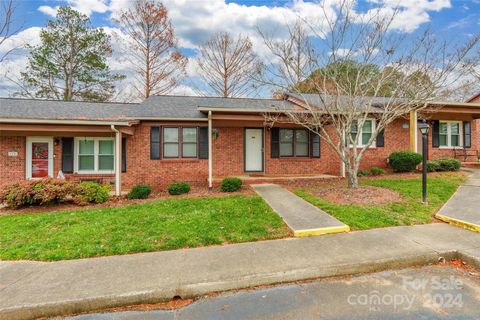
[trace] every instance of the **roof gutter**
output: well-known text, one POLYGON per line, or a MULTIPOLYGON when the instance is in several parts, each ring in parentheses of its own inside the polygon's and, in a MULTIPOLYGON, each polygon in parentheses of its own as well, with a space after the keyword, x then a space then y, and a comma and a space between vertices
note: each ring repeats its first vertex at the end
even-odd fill
POLYGON ((66 120, 44 119, 30 119, 8 118, 0 118, 0 123, 18 123, 41 124, 60 124, 83 125, 111 125, 126 126, 130 126, 133 124, 137 123, 137 121, 115 121, 93 120, 66 120))

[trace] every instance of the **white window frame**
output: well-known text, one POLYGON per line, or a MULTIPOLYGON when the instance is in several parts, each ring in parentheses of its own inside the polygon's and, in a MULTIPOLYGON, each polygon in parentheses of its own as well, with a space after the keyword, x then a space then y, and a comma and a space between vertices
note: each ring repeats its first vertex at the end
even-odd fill
POLYGON ((74 172, 77 174, 114 174, 115 172, 116 151, 115 144, 115 139, 108 137, 74 137, 74 172), (94 170, 79 170, 79 164, 78 160, 79 152, 79 142, 84 140, 94 140, 94 170), (99 164, 99 141, 112 141, 114 150, 113 153, 113 157, 114 165, 113 170, 98 170, 99 164))
MULTIPOLYGON (((463 122, 461 121, 449 120, 440 120, 439 123, 439 129, 440 131, 440 126, 443 122, 447 124, 447 145, 440 145, 440 137, 439 138, 439 148, 444 149, 459 149, 463 148, 463 143, 464 145, 463 138, 463 122), (459 146, 452 146, 451 139, 451 124, 453 123, 458 124, 459 128, 459 146)), ((439 131, 439 136, 440 136, 440 132, 439 131)))
MULTIPOLYGON (((365 144, 363 141, 363 125, 362 128, 360 128, 358 126, 358 119, 357 122, 357 131, 358 129, 357 135, 359 138, 357 141, 357 148, 361 148, 365 146, 365 144)), ((364 123, 368 121, 371 121, 372 123, 372 130, 371 134, 373 135, 376 129, 376 123, 375 119, 371 118, 367 118, 364 123)), ((372 144, 369 148, 376 148, 376 139, 375 139, 372 144)), ((350 144, 350 148, 353 148, 353 146, 354 145, 350 144)), ((344 139, 346 139, 345 136, 344 139)), ((351 131, 350 129, 350 131, 349 134, 351 131)))

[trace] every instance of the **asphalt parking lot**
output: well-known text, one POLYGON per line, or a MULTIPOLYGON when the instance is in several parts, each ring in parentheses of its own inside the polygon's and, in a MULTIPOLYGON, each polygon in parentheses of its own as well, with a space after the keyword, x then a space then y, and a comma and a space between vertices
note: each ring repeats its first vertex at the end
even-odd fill
POLYGON ((127 320, 192 319, 370 319, 480 319, 480 271, 448 265, 444 266, 431 266, 348 277, 327 279, 233 292, 200 298, 185 307, 173 310, 124 311, 108 313, 86 314, 65 318, 71 320, 127 320))

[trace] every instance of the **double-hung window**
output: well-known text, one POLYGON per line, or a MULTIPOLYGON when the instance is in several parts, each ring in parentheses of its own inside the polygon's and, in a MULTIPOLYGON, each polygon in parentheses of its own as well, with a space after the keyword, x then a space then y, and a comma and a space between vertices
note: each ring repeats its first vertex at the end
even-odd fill
POLYGON ((304 129, 279 129, 280 157, 291 157, 295 156, 300 157, 307 157, 309 150, 309 144, 308 131, 304 129))
POLYGON ((445 147, 449 148, 460 147, 462 144, 461 138, 462 122, 458 121, 440 121, 439 126, 439 143, 440 147, 445 147))
POLYGON ((81 173, 114 173, 114 140, 110 138, 76 138, 76 153, 75 162, 76 172, 81 173))
POLYGON ((197 127, 163 127, 163 154, 164 158, 197 158, 198 154, 198 150, 197 146, 198 142, 198 131, 197 127))
MULTIPOLYGON (((356 121, 352 123, 352 125, 350 129, 350 134, 353 142, 356 138, 358 134, 357 146, 360 147, 365 146, 371 138, 374 130, 374 120, 370 119, 366 119, 361 129, 359 131, 358 125, 356 121)), ((347 143, 351 144, 351 141, 347 141, 347 143)))

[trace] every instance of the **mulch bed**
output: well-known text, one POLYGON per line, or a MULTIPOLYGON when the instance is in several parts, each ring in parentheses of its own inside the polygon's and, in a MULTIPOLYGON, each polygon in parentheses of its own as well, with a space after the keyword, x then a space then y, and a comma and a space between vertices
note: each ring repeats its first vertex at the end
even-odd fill
POLYGON ((146 203, 161 199, 176 198, 174 199, 191 198, 216 197, 232 195, 252 195, 256 193, 248 186, 243 186, 240 191, 228 193, 220 191, 219 187, 215 188, 210 192, 206 187, 192 187, 191 191, 187 194, 172 196, 166 191, 161 191, 153 192, 148 199, 133 199, 131 200, 127 199, 125 195, 118 197, 114 196, 106 202, 101 204, 95 204, 84 206, 79 206, 69 202, 42 206, 32 206, 16 209, 6 207, 4 208, 0 208, 0 216, 6 215, 23 214, 42 213, 67 210, 78 210, 104 208, 146 203))
POLYGON ((332 188, 314 192, 315 195, 328 201, 333 203, 357 205, 382 205, 401 201, 402 197, 397 192, 384 188, 369 186, 361 186, 356 189, 340 188, 332 188))

